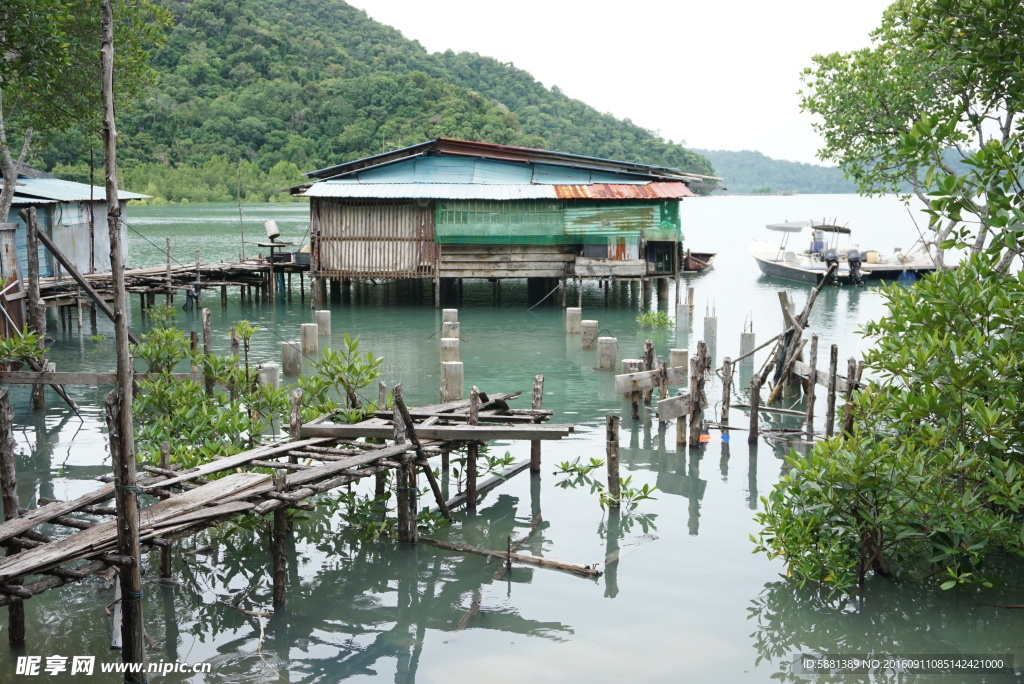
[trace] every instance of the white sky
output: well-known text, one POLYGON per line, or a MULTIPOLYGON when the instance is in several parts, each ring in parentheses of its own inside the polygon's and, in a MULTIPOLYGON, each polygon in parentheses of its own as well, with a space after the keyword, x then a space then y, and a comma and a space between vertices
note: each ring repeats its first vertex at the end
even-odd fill
POLYGON ((408 38, 418 40, 428 51, 476 52, 525 69, 546 86, 558 85, 566 95, 659 133, 663 137, 699 149, 758 150, 773 158, 815 163, 820 140, 812 130, 810 116, 799 112, 800 73, 815 54, 852 51, 869 45, 869 32, 877 27, 890 0, 780 0, 722 0, 715 2, 656 0, 634 3, 583 3, 560 0, 503 2, 475 0, 346 0, 379 22, 395 27, 408 38))

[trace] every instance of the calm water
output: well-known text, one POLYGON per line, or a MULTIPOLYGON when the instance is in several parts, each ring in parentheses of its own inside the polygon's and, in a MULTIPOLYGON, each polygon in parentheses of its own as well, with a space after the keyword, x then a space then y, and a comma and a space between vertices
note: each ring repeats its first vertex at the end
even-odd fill
MULTIPOLYGON (((325 498, 322 512, 298 524, 286 613, 261 624, 221 603, 251 588, 245 608, 269 611, 268 555, 262 529, 251 525, 205 534, 179 544, 182 551, 212 545, 213 555, 182 553, 175 558, 175 588, 147 582, 144 607, 149 634, 161 645, 149 658, 212 663, 210 675, 169 675, 164 681, 256 682, 417 681, 560 682, 653 681, 747 682, 798 681, 789 668, 794 653, 1012 653, 1024 664, 1024 615, 983 604, 1020 604, 1019 584, 984 594, 959 594, 872 580, 858 603, 831 603, 784 580, 782 563, 752 553, 753 513, 780 474, 783 447, 764 442, 749 448, 743 431, 726 443, 717 432, 699 449, 676 448, 674 430, 647 418, 634 425, 613 390, 611 373, 594 371, 596 351, 580 351, 578 339, 565 337, 560 292, 530 311, 524 282, 466 282, 459 300, 444 303, 459 308, 466 382, 491 393, 531 388, 533 374, 545 374, 545 407, 555 410, 553 421, 576 424, 572 438, 545 445, 542 475, 521 474, 487 495, 477 515, 433 534, 487 548, 504 548, 507 538, 524 535, 536 510, 545 521, 524 550, 573 563, 598 563, 618 547, 620 560, 594 581, 550 570, 515 567, 509 578, 491 583, 497 562, 420 547, 361 541, 342 531, 325 498), (604 415, 622 414, 622 467, 635 485, 657 485, 656 500, 641 502, 631 516, 604 512, 590 487, 561 488, 556 462, 604 456, 604 415), (477 595, 481 609, 463 630, 456 629, 477 595)), ((667 331, 646 334, 634 321, 639 308, 660 306, 657 296, 643 305, 632 292, 616 287, 605 309, 603 291, 589 286, 583 292, 584 318, 598 318, 602 333, 618 337, 620 358, 638 356, 648 335, 663 358, 676 346, 695 350, 706 312, 718 315, 717 360, 738 355, 740 331, 752 320, 760 343, 782 330, 777 291, 787 290, 800 308, 809 288, 763 278, 745 250, 769 222, 828 217, 851 223, 862 249, 908 247, 918 236, 906 211, 896 200, 835 196, 709 198, 683 202, 688 247, 720 254, 712 272, 683 281, 696 289, 696 316, 667 331)), ((348 300, 331 304, 335 340, 347 331, 386 359, 383 379, 390 385, 402 381, 413 404, 437 401, 439 314, 428 286, 357 285, 348 300)), ((82 423, 52 396, 46 415, 28 410, 25 391, 17 389, 19 496, 72 498, 97 486, 91 479, 110 470, 99 412, 102 391, 76 388, 72 394, 83 407, 82 423)), ((161 265, 166 235, 180 261, 236 259, 240 250, 237 207, 225 205, 130 208, 130 264, 161 265)), ((119 654, 108 650, 108 621, 102 609, 113 597, 97 578, 45 594, 29 603, 28 655, 96 655, 101 662, 119 661, 119 654)), ((243 317, 264 326, 253 341, 256 361, 279 361, 280 341, 297 337, 298 324, 312 320, 308 299, 300 301, 297 283, 292 302, 242 306, 234 296, 225 311, 213 300, 216 352, 228 352, 227 325, 243 317)), ((857 328, 885 311, 876 291, 848 288, 825 289, 810 319, 822 349, 835 342, 843 359, 866 348, 857 328)), ((108 322, 64 332, 52 311, 49 328, 57 337, 52 354, 60 369, 110 370, 114 363, 108 322)), ((287 240, 302 241, 308 225, 306 206, 244 206, 246 240, 261 240, 263 220, 275 218, 287 240)), ((46 676, 15 678, 6 639, 0 636, 0 681, 47 681, 46 676)), ((491 451, 528 459, 528 444, 499 444, 491 451)), ((734 408, 729 423, 747 425, 745 412, 734 408)), ((177 325, 194 329, 196 318, 181 312, 177 325)), ((722 391, 712 383, 707 394, 715 405, 722 391)), ((866 681, 853 675, 819 681, 866 681)), ((137 311, 132 315, 136 330, 146 326, 137 311)), ((917 681, 961 681, 931 675, 917 681)), ((154 557, 146 577, 157 576, 154 557)))

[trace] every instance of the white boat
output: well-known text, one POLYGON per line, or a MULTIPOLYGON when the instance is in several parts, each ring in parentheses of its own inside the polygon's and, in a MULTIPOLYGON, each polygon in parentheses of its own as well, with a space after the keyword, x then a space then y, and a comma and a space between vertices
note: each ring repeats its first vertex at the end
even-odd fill
POLYGON ((866 280, 884 280, 889 282, 912 279, 923 273, 934 271, 936 267, 932 257, 924 251, 905 253, 898 248, 891 254, 884 254, 873 250, 861 251, 857 244, 850 245, 850 227, 804 221, 768 224, 767 229, 781 234, 781 242, 754 242, 749 250, 765 275, 802 282, 819 283, 833 262, 838 265, 832 282, 860 285, 866 280), (805 246, 790 246, 790 238, 805 232, 809 239, 805 246))

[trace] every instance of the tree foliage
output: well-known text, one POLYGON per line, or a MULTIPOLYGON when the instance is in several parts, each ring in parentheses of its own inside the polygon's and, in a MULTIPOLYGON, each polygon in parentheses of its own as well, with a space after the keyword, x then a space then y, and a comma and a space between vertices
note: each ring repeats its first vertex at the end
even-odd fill
MULTIPOLYGON (((1017 0, 897 0, 884 14, 881 27, 872 34, 873 46, 859 51, 815 57, 815 68, 805 70, 802 108, 818 117, 815 127, 826 140, 819 156, 838 163, 864 193, 896 192, 904 182, 931 207, 939 244, 951 238, 977 252, 993 246, 1010 252, 999 266, 1003 269, 1018 250, 1015 240, 1021 229, 1004 221, 1009 205, 989 205, 987 193, 1008 183, 1014 194, 1021 192, 1017 180, 1022 161, 1020 112, 1024 96, 1024 74, 1020 52, 1020 38, 1024 33, 1024 14, 1017 0), (965 174, 951 160, 961 160, 967 167, 965 174)), ((1019 218, 1017 197, 1010 198, 1019 218)))
MULTIPOLYGON (((6 220, 19 161, 23 160, 36 130, 44 137, 72 128, 81 135, 98 135, 101 118, 100 93, 100 0, 7 0, 0 7, 0 163, 5 179, 4 189, 0 195, 0 220, 6 220), (10 147, 16 145, 23 154, 12 153, 10 147)), ((148 0, 115 0, 113 4, 115 21, 115 94, 120 104, 129 101, 151 82, 147 60, 150 50, 160 39, 168 14, 148 0)))
MULTIPOLYGON (((174 15, 173 27, 152 62, 160 78, 131 108, 119 110, 119 162, 125 170, 126 187, 168 200, 234 200, 238 189, 237 165, 243 163, 242 199, 265 199, 277 185, 266 176, 281 163, 306 171, 441 137, 534 147, 669 166, 700 173, 712 172, 707 160, 637 126, 600 113, 541 84, 525 72, 478 55, 434 54, 343 2, 296 3, 283 0, 194 0, 185 4, 161 0, 174 15), (221 178, 211 181, 207 169, 213 159, 222 170, 221 178)), ((87 178, 91 137, 78 129, 56 135, 38 157, 42 167, 87 178)), ((294 174, 284 176, 292 186, 300 181, 294 174)))
POLYGON ((911 288, 895 285, 882 289, 890 314, 865 328, 876 343, 864 361, 876 380, 855 400, 859 429, 848 439, 839 437, 815 446, 805 458, 793 453, 786 459, 790 470, 764 501, 758 549, 786 558, 790 573, 800 581, 819 582, 845 593, 862 583, 867 572, 939 578, 944 588, 966 583, 991 581, 986 574, 992 558, 1002 555, 1024 556, 1024 403, 1024 275, 993 276, 992 256, 975 255, 955 270, 941 270, 911 288))

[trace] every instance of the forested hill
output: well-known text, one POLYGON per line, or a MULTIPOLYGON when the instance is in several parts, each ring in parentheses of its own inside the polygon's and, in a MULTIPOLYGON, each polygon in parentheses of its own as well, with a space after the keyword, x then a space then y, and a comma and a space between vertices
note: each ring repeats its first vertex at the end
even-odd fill
MULTIPOLYGON (((119 112, 119 156, 123 187, 170 200, 233 200, 240 185, 243 200, 269 199, 272 190, 300 182, 299 173, 439 137, 528 146, 672 167, 706 175, 715 172, 706 159, 629 122, 615 119, 540 83, 524 71, 475 54, 433 53, 340 0, 162 0, 173 14, 174 24, 163 47, 153 54, 159 83, 129 110, 119 112)), ((88 179, 89 145, 100 146, 78 131, 49 139, 36 163, 67 178, 88 179)))
POLYGON ((716 151, 694 150, 710 160, 717 174, 726 178, 725 184, 731 193, 782 193, 789 192, 802 194, 825 193, 856 193, 857 189, 854 183, 846 179, 841 170, 837 168, 773 159, 759 152, 749 151, 716 151))

